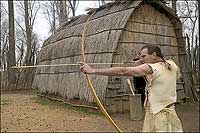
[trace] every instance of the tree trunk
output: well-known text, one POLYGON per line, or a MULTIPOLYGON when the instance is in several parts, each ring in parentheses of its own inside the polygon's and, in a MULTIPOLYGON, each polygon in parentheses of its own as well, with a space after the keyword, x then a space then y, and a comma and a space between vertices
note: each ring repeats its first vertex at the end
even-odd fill
POLYGON ((72 16, 75 16, 76 6, 76 4, 77 0, 73 0, 71 1, 67 1, 69 2, 72 13, 72 16))
POLYGON ((61 23, 66 19, 67 19, 67 15, 66 4, 66 0, 62 0, 64 1, 60 1, 60 11, 61 23))
MULTIPOLYGON (((2 67, 2 50, 1 52, 2 47, 1 40, 0 41, 0 90, 2 90, 1 86, 2 88, 2 75, 3 71, 1 70, 3 70, 2 67)), ((1 36, 1 27, 0 29, 0 38, 1 36)), ((1 6, 1 0, 0 2, 0 8, 1 6)), ((1 17, 1 12, 0 14, 0 19, 1 17)))
POLYGON ((172 8, 173 8, 175 12, 177 12, 176 8, 176 4, 177 0, 172 0, 172 8))
MULTIPOLYGON (((35 63, 32 60, 33 55, 32 54, 32 39, 33 41, 32 37, 31 18, 33 16, 29 16, 32 14, 30 13, 29 15, 30 10, 32 10, 31 6, 29 6, 29 2, 31 1, 25 0, 24 1, 24 6, 25 14, 24 16, 25 20, 26 36, 26 44, 27 46, 25 58, 25 64, 28 65, 32 65, 35 63)), ((33 78, 32 80, 33 76, 33 72, 32 70, 34 69, 23 69, 20 73, 18 77, 17 87, 20 89, 30 89, 32 84, 33 78)))
MULTIPOLYGON (((0 41, 0 71, 2 68, 2 50, 1 52, 2 47, 1 40, 0 41)), ((1 27, 0 29, 0 38, 1 36, 1 27)), ((0 83, 1 81, 1 73, 0 75, 0 83)), ((0 12, 0 19, 2 17, 0 12)), ((0 2, 0 8, 1 6, 1 0, 0 2)))
MULTIPOLYGON (((197 0, 198 4, 197 2, 198 6, 198 28, 199 32, 197 33, 200 33, 200 19, 199 21, 200 17, 199 19, 200 15, 200 9, 199 11, 200 5, 200 1, 198 0, 197 0)), ((199 73, 199 78, 200 76, 200 70, 199 59, 198 61, 198 69, 197 69, 199 73)), ((198 59, 200 55, 199 54, 200 49, 200 45, 198 45, 198 59)), ((198 41, 200 44, 199 40, 198 41)), ((198 37, 198 39, 199 39, 199 38, 198 37)))
POLYGON ((68 15, 67 10, 67 5, 66 0, 61 1, 63 2, 63 6, 62 4, 63 8, 62 6, 63 10, 63 13, 64 17, 63 15, 63 20, 68 19, 67 13, 68 15))
MULTIPOLYGON (((198 60, 197 61, 198 65, 197 63, 198 77, 198 81, 199 91, 200 89, 200 80, 199 82, 200 76, 200 61, 199 63, 200 57, 200 45, 198 45, 197 52, 198 52, 197 54, 198 60)), ((198 28, 199 32, 197 33, 200 33, 200 19, 199 21, 200 17, 199 19, 200 15, 200 9, 199 11, 200 5, 200 1, 198 0, 197 0, 198 4, 198 28)), ((198 41, 200 44, 199 40, 198 41)), ((199 38, 198 37, 198 39, 199 39, 199 38)), ((196 43, 196 45, 197 45, 197 44, 196 43)), ((199 93, 200 95, 200 92, 199 93)))
POLYGON ((56 14, 55 7, 55 3, 54 1, 52 5, 53 13, 53 20, 52 25, 53 29, 52 27, 52 33, 54 34, 56 30, 56 14))
POLYGON ((24 0, 25 14, 24 16, 25 18, 26 34, 27 40, 26 39, 27 49, 25 59, 26 66, 27 65, 31 65, 31 32, 29 18, 29 13, 28 4, 28 0, 24 0))
POLYGON ((72 15, 75 16, 76 6, 76 0, 73 0, 73 4, 72 15))
POLYGON ((12 67, 10 66, 15 66, 16 64, 15 49, 15 35, 14 20, 14 11, 13 0, 9 0, 8 2, 9 18, 9 45, 8 56, 7 60, 8 66, 8 77, 9 83, 11 86, 11 88, 13 84, 14 86, 16 79, 15 70, 10 68, 12 67))
POLYGON ((59 25, 61 25, 61 24, 65 19, 66 21, 67 16, 64 15, 68 14, 66 12, 66 0, 62 1, 57 1, 56 4, 57 12, 59 20, 59 25))

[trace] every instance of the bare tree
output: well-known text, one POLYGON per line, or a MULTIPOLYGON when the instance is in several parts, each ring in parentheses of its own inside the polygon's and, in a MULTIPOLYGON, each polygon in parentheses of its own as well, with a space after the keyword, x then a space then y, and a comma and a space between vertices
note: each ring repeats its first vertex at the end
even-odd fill
POLYGON ((56 5, 55 1, 49 1, 44 4, 43 5, 44 9, 45 9, 43 13, 45 14, 46 19, 47 19, 50 26, 50 30, 51 34, 54 34, 56 30, 56 19, 57 21, 56 16, 56 5))
MULTIPOLYGON (((0 71, 2 68, 2 49, 1 40, 0 43, 0 71)), ((1 10, 0 17, 1 18, 2 14, 1 16, 2 13, 1 2, 0 0, 0 6, 1 10)), ((1 27, 0 29, 0 38, 1 36, 1 27)), ((0 82, 1 80, 1 74, 0 76, 0 82)), ((0 20, 1 20, 2 19, 0 19, 0 20)), ((1 26, 2 28, 2 25, 1 26)))
POLYGON ((0 38, 1 42, 1 68, 3 71, 6 70, 7 61, 6 61, 7 54, 8 48, 7 50, 8 44, 8 31, 9 27, 8 23, 8 19, 6 15, 6 12, 5 12, 3 3, 1 3, 1 40, 0 38))
POLYGON ((39 42, 38 38, 36 34, 33 34, 32 45, 32 51, 31 52, 33 56, 32 55, 31 62, 34 62, 32 63, 36 64, 36 60, 38 53, 39 49, 40 45, 39 47, 39 42))
POLYGON ((8 20, 6 19, 2 21, 1 24, 1 47, 2 51, 1 55, 2 53, 1 60, 1 68, 4 70, 6 70, 7 63, 6 59, 8 52, 8 20))
MULTIPOLYGON (((199 53, 200 49, 200 47, 198 44, 197 55, 198 59, 197 60, 197 65, 198 75, 198 79, 200 79, 200 61, 199 63, 200 57, 200 51, 199 53)), ((200 19, 199 21, 200 15, 200 8, 199 10, 200 6, 200 1, 196 1, 198 2, 198 28, 197 32, 200 33, 200 19)), ((200 92, 200 83, 198 83, 198 88, 200 92)), ((197 44, 200 42, 195 43, 197 44)), ((199 40, 199 35, 198 38, 199 40)))
POLYGON ((56 3, 56 9, 58 17, 59 25, 60 26, 63 21, 66 20, 67 22, 68 18, 68 15, 66 7, 66 0, 62 0, 64 1, 55 1, 56 3))
POLYGON ((176 10, 176 6, 177 0, 172 0, 172 8, 173 8, 176 13, 177 11, 176 10))
POLYGON ((30 59, 31 57, 31 36, 32 32, 30 27, 29 16, 30 16, 29 13, 29 6, 28 2, 30 2, 28 0, 24 0, 25 14, 24 16, 25 20, 26 34, 27 39, 26 42, 27 48, 25 60, 25 64, 27 65, 31 65, 30 59))
POLYGON ((74 16, 75 16, 79 1, 77 0, 66 0, 64 1, 49 1, 44 4, 43 5, 44 9, 45 9, 43 13, 45 14, 46 19, 47 19, 49 24, 51 28, 50 30, 51 34, 54 34, 56 29, 56 27, 60 26, 64 21, 68 21, 68 19, 71 12, 73 17, 74 16))
MULTIPOLYGON (((183 30, 184 34, 186 37, 186 47, 187 55, 189 62, 189 64, 188 64, 191 69, 188 75, 190 75, 193 86, 196 89, 192 90, 193 92, 195 98, 196 96, 196 91, 197 87, 195 86, 199 85, 199 80, 200 76, 199 71, 199 33, 197 29, 198 11, 199 10, 198 5, 199 0, 195 1, 190 1, 187 0, 183 1, 177 1, 177 5, 176 10, 177 8, 177 14, 181 20, 183 25, 183 30)), ((191 95, 190 97, 192 98, 191 95)))
POLYGON ((8 56, 7 60, 8 68, 8 77, 10 85, 11 85, 15 84, 16 80, 15 70, 13 69, 11 69, 11 67, 16 65, 15 49, 15 33, 14 18, 14 10, 13 1, 11 0, 8 1, 9 18, 9 45, 8 56))
MULTIPOLYGON (((3 72, 2 65, 2 50, 1 39, 0 41, 0 89, 3 89, 1 88, 2 86, 2 70, 3 72)), ((1 2, 0 0, 0 6, 1 10, 0 17, 1 18, 2 14, 1 16, 2 13, 1 2)), ((1 36, 1 27, 0 29, 0 38, 1 36)), ((1 19, 0 20, 1 22, 1 19)))
MULTIPOLYGON (((23 45, 26 49, 24 52, 23 49, 21 46, 17 46, 18 49, 21 49, 21 53, 22 52, 24 53, 20 55, 24 55, 25 57, 24 63, 27 65, 33 65, 33 62, 31 62, 31 58, 33 58, 31 53, 32 49, 33 29, 35 22, 36 17, 38 12, 40 8, 40 5, 38 1, 29 1, 25 0, 24 2, 19 1, 16 6, 17 6, 19 16, 17 17, 20 18, 21 16, 21 23, 24 23, 25 27, 21 24, 18 24, 22 32, 19 33, 23 33, 24 37, 24 38, 19 37, 17 41, 18 43, 23 45), (25 43, 26 45, 23 44, 25 43)), ((18 22, 17 19, 16 22, 18 22)))
POLYGON ((15 57, 17 58, 16 62, 17 61, 16 63, 20 65, 23 65, 24 64, 25 56, 24 58, 25 54, 25 50, 26 51, 25 49, 26 43, 24 30, 23 32, 17 25, 16 27, 16 52, 19 54, 15 57))
POLYGON ((98 2, 99 6, 103 5, 107 2, 104 0, 98 0, 98 2))
POLYGON ((77 0, 68 0, 69 5, 68 8, 69 9, 68 16, 71 10, 72 13, 72 16, 75 16, 76 12, 76 10, 78 6, 79 1, 77 0))

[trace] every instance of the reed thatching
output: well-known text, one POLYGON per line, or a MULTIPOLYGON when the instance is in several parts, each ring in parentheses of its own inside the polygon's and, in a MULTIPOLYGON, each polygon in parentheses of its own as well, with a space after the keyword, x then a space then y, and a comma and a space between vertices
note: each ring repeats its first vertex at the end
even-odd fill
MULTIPOLYGON (((182 71, 187 71, 188 69, 184 64, 186 63, 183 56, 185 44, 182 36, 181 23, 172 10, 159 1, 146 1, 138 1, 118 2, 109 3, 97 9, 93 9, 97 12, 92 17, 88 24, 86 31, 85 49, 86 53, 86 62, 91 63, 96 62, 101 63, 124 62, 132 60, 132 58, 136 56, 144 44, 156 44, 160 46, 166 58, 172 59, 181 67, 182 71)), ((87 15, 80 15, 63 24, 54 35, 50 36, 44 43, 39 55, 38 62, 39 65, 48 64, 53 64, 76 63, 81 61, 81 40, 84 24, 92 12, 91 10, 87 15)), ((41 93, 45 93, 59 95, 66 99, 74 99, 74 98, 89 102, 95 102, 88 87, 84 76, 80 71, 78 66, 62 66, 60 67, 49 67, 37 68, 33 86, 38 89, 41 93)), ((131 77, 100 76, 91 75, 91 78, 99 98, 105 103, 109 103, 108 106, 113 104, 112 101, 108 101, 107 98, 121 94, 128 94, 129 92, 126 81, 126 79, 131 77)), ((179 98, 183 98, 185 87, 192 87, 188 78, 183 72, 183 76, 184 85, 180 81, 178 86, 179 98)), ((94 67, 111 67, 116 65, 102 65, 94 67)))

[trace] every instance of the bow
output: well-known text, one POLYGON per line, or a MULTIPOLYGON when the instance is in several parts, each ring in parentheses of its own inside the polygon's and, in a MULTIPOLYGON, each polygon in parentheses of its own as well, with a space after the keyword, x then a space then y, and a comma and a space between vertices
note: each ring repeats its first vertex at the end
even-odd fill
MULTIPOLYGON (((103 106, 98 97, 95 91, 91 81, 88 75, 89 74, 85 74, 88 85, 90 89, 90 90, 95 98, 96 100, 97 105, 99 106, 102 112, 108 120, 114 127, 118 132, 122 132, 116 124, 109 115, 103 106)), ((89 17, 87 20, 85 25, 84 26, 83 32, 82 35, 82 62, 85 63, 86 63, 85 52, 84 43, 85 45, 85 35, 86 27, 90 19, 95 13, 95 10, 89 17)))

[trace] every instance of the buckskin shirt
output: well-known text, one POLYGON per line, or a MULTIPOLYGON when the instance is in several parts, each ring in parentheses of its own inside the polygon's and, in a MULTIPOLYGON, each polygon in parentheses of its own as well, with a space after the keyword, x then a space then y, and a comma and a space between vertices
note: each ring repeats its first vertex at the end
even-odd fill
POLYGON ((182 132, 182 126, 180 121, 176 113, 174 102, 175 104, 177 98, 176 89, 176 81, 178 78, 180 74, 178 66, 172 60, 168 60, 166 61, 170 64, 171 70, 168 70, 163 62, 159 62, 154 64, 149 64, 149 65, 152 69, 153 73, 149 83, 148 82, 147 89, 147 93, 145 105, 146 112, 144 121, 143 130, 145 132, 161 132, 159 131, 168 132, 173 132, 177 131, 178 132, 182 132))

